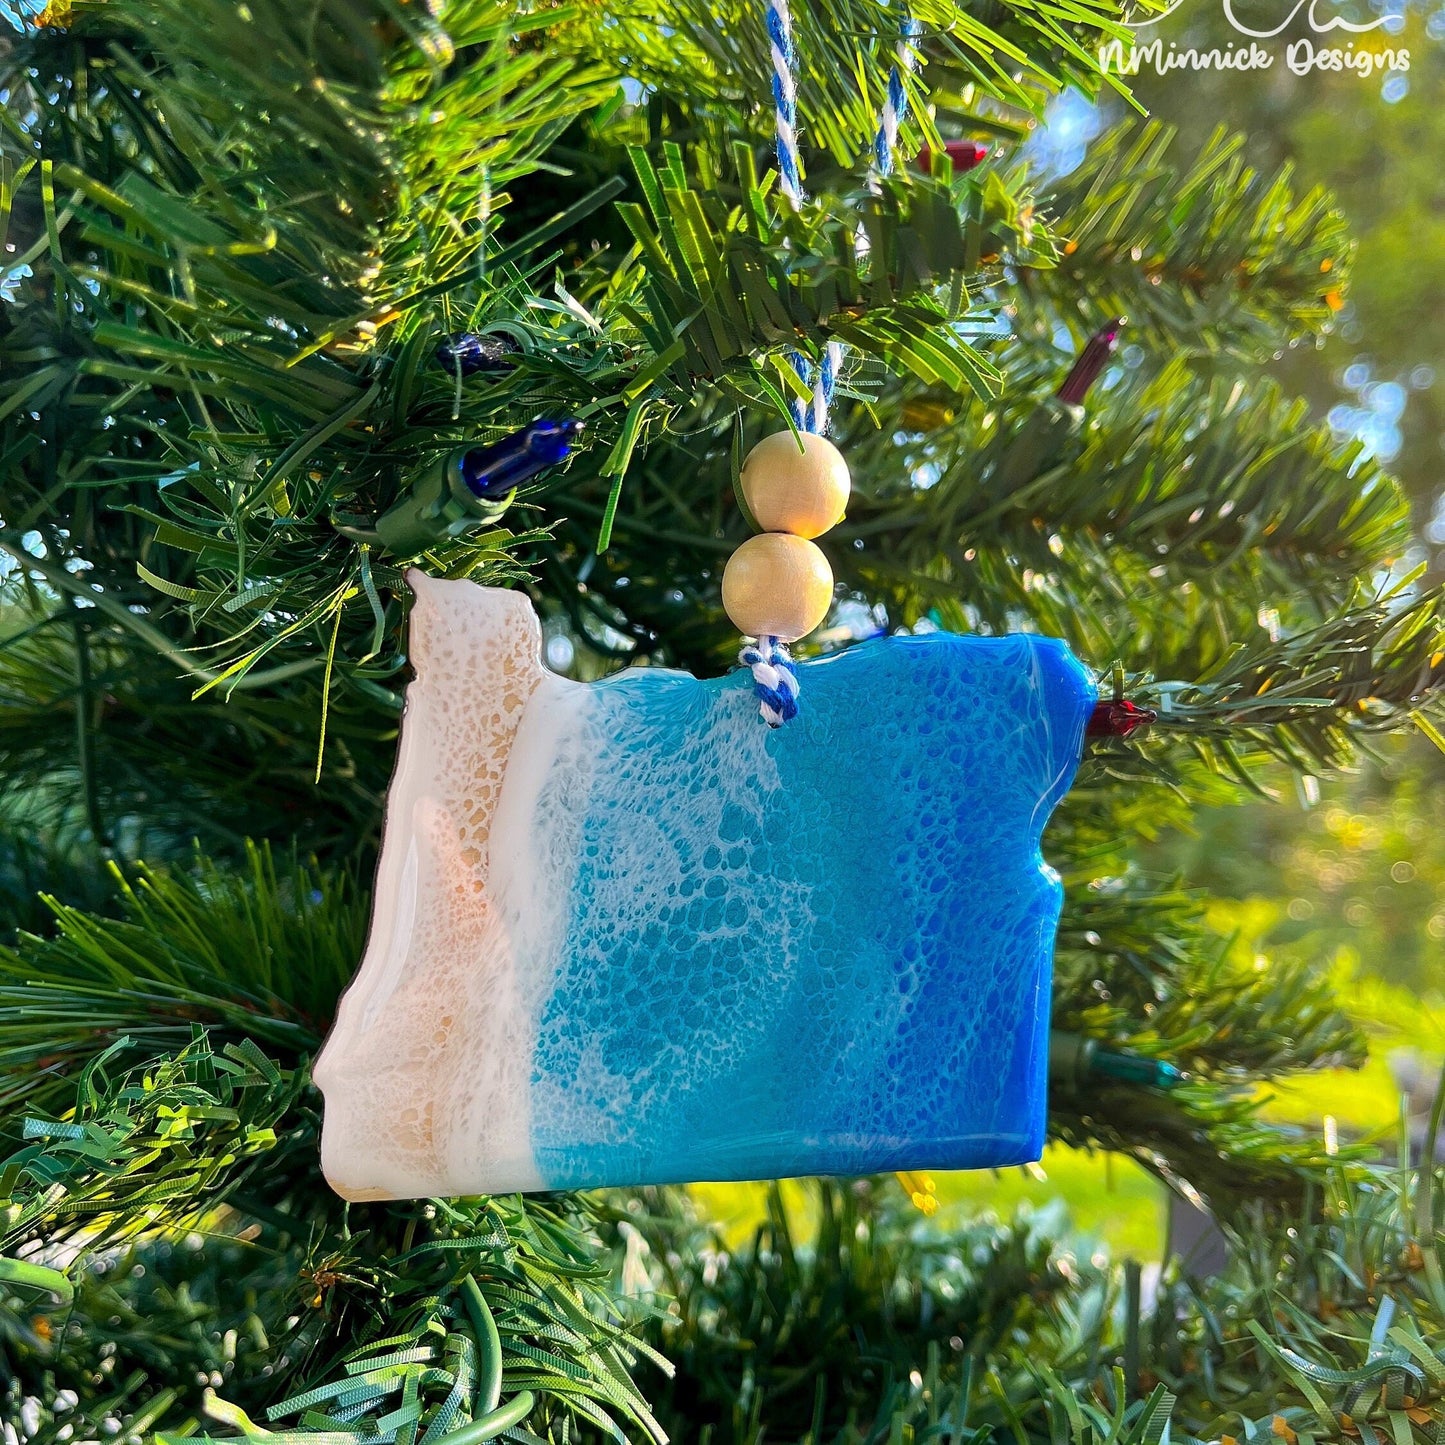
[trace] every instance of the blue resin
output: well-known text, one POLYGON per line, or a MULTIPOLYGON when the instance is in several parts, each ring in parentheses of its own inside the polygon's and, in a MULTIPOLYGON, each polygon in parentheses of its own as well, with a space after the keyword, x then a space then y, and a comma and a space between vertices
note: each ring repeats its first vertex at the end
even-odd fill
POLYGON ((1072 780, 1096 693, 1089 675, 1060 641, 1025 635, 993 639, 934 634, 870 642, 802 667, 802 717, 775 732, 760 724, 747 672, 704 682, 673 672, 636 671, 588 688, 579 754, 589 759, 584 782, 562 770, 542 783, 536 816, 555 819, 576 862, 554 982, 535 1022, 530 1136, 539 1173, 550 1187, 1008 1165, 1038 1158, 1043 1142, 1051 958, 1062 888, 1039 854, 1040 832, 1072 780))

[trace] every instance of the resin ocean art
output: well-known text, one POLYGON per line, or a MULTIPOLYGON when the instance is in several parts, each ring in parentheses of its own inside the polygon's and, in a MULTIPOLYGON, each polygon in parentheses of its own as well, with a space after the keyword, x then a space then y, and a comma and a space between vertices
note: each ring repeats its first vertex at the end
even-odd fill
POLYGON ((412 1197, 698 1180, 1005 1165, 1037 1158, 1043 1141, 1051 957, 1062 887, 1039 853, 1043 825, 1074 777, 1096 692, 1089 674, 1060 641, 1029 635, 985 639, 937 633, 872 640, 799 667, 803 714, 779 730, 761 725, 748 671, 708 680, 658 668, 632 669, 597 684, 570 682, 542 668, 540 627, 526 595, 412 574, 411 683, 388 806, 368 948, 314 1072, 326 1100, 322 1164, 333 1187, 351 1198, 412 1197))

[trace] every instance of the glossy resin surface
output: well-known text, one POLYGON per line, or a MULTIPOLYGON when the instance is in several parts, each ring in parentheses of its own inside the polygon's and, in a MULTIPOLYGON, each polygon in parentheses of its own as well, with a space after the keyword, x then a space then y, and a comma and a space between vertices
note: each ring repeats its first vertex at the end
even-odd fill
POLYGON ((1041 829, 1074 775, 1096 689, 1061 642, 1027 635, 995 639, 936 634, 871 641, 801 667, 803 715, 779 731, 761 725, 747 672, 705 681, 662 669, 631 670, 598 685, 569 682, 541 669, 539 626, 524 595, 412 575, 415 667, 388 813, 368 950, 315 1071, 326 1098, 323 1168, 341 1193, 366 1198, 1019 1163, 1042 1149, 1050 967, 1061 885, 1039 856, 1041 829))

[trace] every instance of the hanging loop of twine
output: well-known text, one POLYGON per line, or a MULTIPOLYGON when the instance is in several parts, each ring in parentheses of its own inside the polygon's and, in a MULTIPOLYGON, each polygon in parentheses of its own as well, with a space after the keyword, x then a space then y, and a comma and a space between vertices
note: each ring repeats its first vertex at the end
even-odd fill
MULTIPOLYGON (((789 0, 765 0, 771 63, 779 189, 795 212, 805 199, 797 138, 796 57, 789 0)), ((738 660, 751 670, 761 718, 775 729, 798 715, 799 684, 787 644, 775 637, 763 637, 742 647, 738 660)), ((907 96, 903 76, 917 67, 916 42, 922 32, 919 23, 905 14, 874 141, 871 169, 875 176, 886 176, 892 172, 900 124, 907 116, 907 96)), ((791 398, 789 404, 794 424, 799 430, 825 435, 844 354, 843 344, 829 341, 816 368, 802 352, 791 353, 790 360, 799 377, 812 388, 810 401, 806 408, 800 398, 791 398)))

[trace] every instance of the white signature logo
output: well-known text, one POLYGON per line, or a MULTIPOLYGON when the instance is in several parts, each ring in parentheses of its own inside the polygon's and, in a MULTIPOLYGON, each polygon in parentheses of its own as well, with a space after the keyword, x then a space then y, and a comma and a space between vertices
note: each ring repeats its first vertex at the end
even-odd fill
MULTIPOLYGON (((1249 37, 1249 41, 1203 50, 1155 37, 1128 45, 1115 39, 1099 46, 1099 63, 1103 72, 1136 77, 1145 68, 1162 76, 1176 70, 1254 71, 1271 69, 1277 57, 1275 52, 1258 43, 1278 37, 1301 17, 1315 37, 1337 32, 1361 36, 1389 23, 1389 13, 1364 22, 1355 22, 1336 14, 1320 15, 1321 0, 1298 0, 1279 23, 1267 28, 1256 28, 1238 17, 1234 0, 1221 0, 1223 15, 1237 35, 1249 37)), ((1361 80, 1382 72, 1402 74, 1410 69, 1409 49, 1359 45, 1350 39, 1344 46, 1317 45, 1308 37, 1294 40, 1284 47, 1285 64, 1292 73, 1303 76, 1313 71, 1352 72, 1361 80)), ((1186 0, 1172 0, 1160 14, 1131 23, 1136 32, 1156 25, 1177 11, 1186 0)), ((1404 80, 1387 82, 1387 99, 1389 85, 1405 86, 1404 80)))
MULTIPOLYGON (((1233 0, 1222 0, 1222 9, 1226 18, 1237 33, 1259 39, 1273 38, 1283 33, 1302 11, 1306 10, 1305 21, 1313 33, 1324 34, 1338 29, 1356 34, 1369 32, 1384 24, 1389 17, 1382 15, 1373 20, 1362 23, 1351 22, 1338 15, 1331 16, 1322 21, 1318 18, 1317 9, 1320 0, 1300 0, 1278 25, 1270 29, 1255 29, 1247 25, 1235 14, 1233 0)), ((1172 0, 1167 8, 1157 15, 1132 23, 1132 28, 1138 30, 1157 24, 1180 8, 1185 0, 1172 0)))

